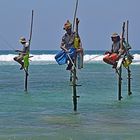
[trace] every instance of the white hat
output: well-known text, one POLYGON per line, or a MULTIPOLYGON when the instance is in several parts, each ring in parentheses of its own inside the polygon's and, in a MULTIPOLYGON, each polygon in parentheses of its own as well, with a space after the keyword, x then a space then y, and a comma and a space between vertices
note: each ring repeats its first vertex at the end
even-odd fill
POLYGON ((20 37, 20 41, 19 39, 20 43, 26 43, 26 39, 24 37, 20 37))
POLYGON ((112 38, 120 36, 116 33, 116 32, 111 35, 112 38))

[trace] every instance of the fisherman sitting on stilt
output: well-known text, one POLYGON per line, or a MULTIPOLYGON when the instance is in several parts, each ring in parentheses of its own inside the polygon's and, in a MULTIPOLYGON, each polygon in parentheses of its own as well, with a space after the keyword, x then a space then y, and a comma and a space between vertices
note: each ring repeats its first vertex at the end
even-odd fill
POLYGON ((29 52, 29 44, 24 37, 21 37, 20 40, 20 42, 23 46, 23 50, 17 50, 14 52, 19 52, 19 55, 15 57, 14 56, 14 60, 20 64, 21 64, 20 70, 24 69, 24 61, 23 63, 24 56, 28 54, 29 52))
MULTIPOLYGON (((82 51, 84 51, 79 49, 83 47, 75 48, 74 44, 76 33, 72 31, 72 25, 69 21, 68 19, 67 21, 64 25, 64 28, 63 28, 66 32, 62 38, 61 47, 61 49, 65 51, 67 54, 68 52, 68 54, 71 58, 71 60, 70 59, 69 57, 68 60, 68 65, 66 69, 67 70, 71 70, 73 65, 71 61, 74 61, 76 57, 76 53, 78 53, 82 51), (69 55, 69 52, 71 49, 75 51, 72 52, 71 50, 72 54, 71 52, 70 55, 69 55)), ((78 35, 79 41, 79 43, 80 41, 81 43, 80 38, 78 35)))
POLYGON ((103 59, 104 62, 110 64, 114 66, 111 68, 115 68, 116 70, 117 64, 118 59, 119 60, 122 55, 124 55, 124 54, 126 50, 124 46, 125 45, 121 46, 120 40, 121 41, 120 37, 117 33, 113 33, 111 37, 111 38, 113 42, 111 51, 109 51, 105 52, 105 57, 103 59))
POLYGON ((76 33, 72 32, 72 25, 69 21, 68 19, 67 21, 64 25, 64 28, 63 28, 66 32, 62 38, 62 40, 60 48, 66 52, 67 53, 69 53, 69 50, 72 49, 74 50, 72 56, 71 54, 69 59, 68 57, 68 63, 67 61, 68 65, 66 69, 67 70, 71 70, 72 68, 75 57, 76 53, 75 54, 76 50, 74 47, 74 42, 75 34, 76 33), (72 60, 73 62, 71 62, 72 60))
POLYGON ((56 62, 60 65, 67 64, 68 64, 67 68, 65 69, 68 70, 72 71, 72 67, 75 66, 73 67, 77 66, 74 64, 76 61, 77 55, 79 54, 81 55, 80 59, 81 58, 79 62, 80 66, 78 64, 78 68, 80 69, 83 68, 83 53, 82 44, 79 36, 76 32, 72 31, 72 25, 69 21, 68 19, 66 23, 65 23, 63 28, 66 32, 62 38, 60 49, 61 47, 62 51, 58 52, 55 57, 56 62))

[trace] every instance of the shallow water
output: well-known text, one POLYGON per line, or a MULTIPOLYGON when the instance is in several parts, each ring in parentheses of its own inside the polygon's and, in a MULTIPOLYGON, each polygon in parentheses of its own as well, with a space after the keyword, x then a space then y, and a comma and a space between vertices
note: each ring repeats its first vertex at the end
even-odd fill
POLYGON ((38 63, 31 62, 29 80, 28 93, 24 93, 24 72, 19 70, 19 66, 15 64, 11 65, 7 64, 0 65, 0 136, 0 140, 94 140, 139 140, 140 134, 140 122, 139 118, 140 114, 140 69, 139 65, 131 65, 132 75, 132 96, 127 95, 127 74, 125 69, 123 69, 123 79, 122 86, 123 84, 122 94, 123 98, 121 102, 117 100, 117 76, 110 66, 102 63, 86 63, 83 70, 78 71, 78 84, 83 85, 77 88, 77 92, 80 97, 78 100, 78 110, 75 114, 73 110, 72 97, 72 90, 69 81, 69 72, 65 70, 66 65, 60 66, 56 64, 38 63))

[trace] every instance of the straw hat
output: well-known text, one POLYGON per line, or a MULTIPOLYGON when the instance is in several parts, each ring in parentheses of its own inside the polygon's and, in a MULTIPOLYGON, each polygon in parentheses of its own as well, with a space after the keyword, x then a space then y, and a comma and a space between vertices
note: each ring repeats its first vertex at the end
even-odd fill
POLYGON ((19 39, 20 43, 26 43, 26 39, 24 37, 20 37, 20 41, 19 39))
POLYGON ((112 34, 111 37, 112 38, 119 37, 119 36, 116 32, 112 34))

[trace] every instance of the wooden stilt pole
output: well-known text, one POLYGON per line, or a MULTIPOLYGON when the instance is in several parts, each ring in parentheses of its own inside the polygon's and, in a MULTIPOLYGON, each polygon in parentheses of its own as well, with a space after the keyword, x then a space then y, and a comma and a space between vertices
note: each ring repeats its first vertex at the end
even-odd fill
MULTIPOLYGON (((121 100, 122 98, 121 92, 122 88, 122 63, 121 65, 118 72, 118 100, 121 100)), ((125 22, 123 22, 122 31, 121 38, 120 47, 123 51, 124 45, 123 47, 123 43, 125 28, 125 22)))
POLYGON ((121 100, 122 98, 121 92, 122 86, 122 65, 119 69, 119 73, 118 82, 118 100, 121 100))
MULTIPOLYGON (((76 73, 76 67, 74 67, 73 74, 72 82, 73 90, 73 99, 74 111, 77 111, 77 96, 76 83, 76 76, 77 78, 76 73)), ((73 63, 76 64, 76 63, 77 62, 73 63)))
MULTIPOLYGON (((74 111, 77 111, 77 98, 79 98, 79 96, 77 96, 77 91, 76 87, 78 86, 77 83, 77 77, 76 64, 76 60, 77 56, 76 55, 74 62, 71 60, 69 61, 72 61, 73 65, 73 69, 70 74, 70 81, 72 84, 73 99, 74 111)), ((76 4, 74 13, 73 24, 72 30, 74 33, 74 29, 75 23, 76 22, 76 33, 78 37, 78 26, 79 20, 77 19, 76 21, 76 16, 78 7, 78 0, 76 0, 76 4)))
POLYGON ((129 66, 127 70, 128 72, 128 95, 130 96, 132 94, 131 89, 131 71, 129 66))
MULTIPOLYGON (((129 65, 127 69, 128 75, 128 95, 130 96, 132 94, 131 89, 131 72, 130 67, 129 65)), ((128 38, 128 29, 129 21, 127 19, 127 45, 129 43, 128 38)))
POLYGON ((26 69, 27 73, 26 71, 25 74, 25 90, 27 93, 28 85, 28 73, 27 75, 28 69, 29 68, 26 69))
POLYGON ((77 96, 77 91, 76 87, 78 86, 82 86, 81 85, 77 85, 77 77, 76 64, 76 57, 73 63, 73 61, 69 55, 68 53, 68 55, 69 59, 73 65, 73 69, 71 71, 71 82, 73 97, 73 98, 74 111, 77 111, 77 98, 79 98, 79 96, 77 96))
POLYGON ((70 72, 70 84, 72 81, 72 72, 70 72))
MULTIPOLYGON (((31 22, 30 29, 29 42, 29 53, 30 51, 30 47, 32 36, 33 23, 33 19, 34 11, 32 10, 31 22)), ((27 67, 25 71, 25 90, 27 93, 28 87, 28 71, 29 67, 27 67)))
MULTIPOLYGON (((75 24, 77 11, 78 7, 78 2, 80 1, 76 0, 75 8, 74 12, 73 23, 72 30, 74 33, 75 24)), ((72 72, 70 72, 70 82, 72 82, 72 72)))

